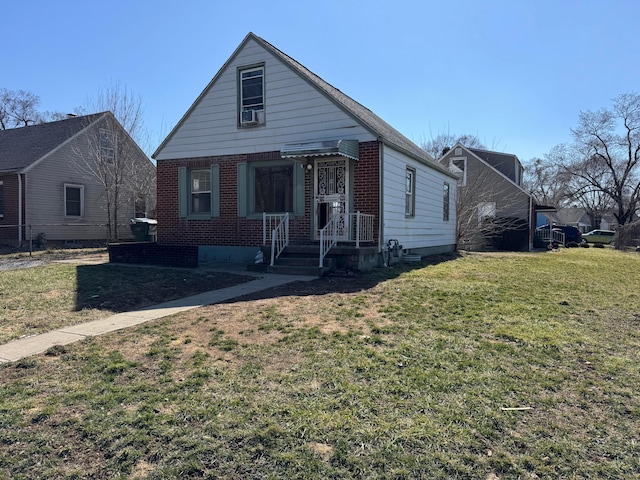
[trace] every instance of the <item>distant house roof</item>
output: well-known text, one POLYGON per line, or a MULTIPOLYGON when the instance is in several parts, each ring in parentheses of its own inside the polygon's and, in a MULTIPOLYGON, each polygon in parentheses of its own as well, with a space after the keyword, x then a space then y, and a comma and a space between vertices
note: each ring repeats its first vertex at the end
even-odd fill
POLYGON ((108 112, 104 112, 90 115, 72 117, 62 120, 12 129, 0 130, 0 173, 16 173, 21 172, 64 143, 108 112))
MULTIPOLYGON (((423 149, 418 146, 370 110, 359 103, 312 72, 294 59, 254 33, 250 32, 214 78, 205 91, 215 82, 216 78, 249 40, 254 40, 275 56, 340 107, 344 111, 355 118, 383 142, 425 162, 449 176, 454 176, 451 172, 437 163, 433 157, 423 149)), ((156 156, 172 134, 170 134, 151 157, 156 156)), ((184 120, 189 112, 188 111, 178 125, 184 120)))
POLYGON ((515 154, 504 153, 473 148, 468 148, 468 150, 472 152, 477 156, 483 160, 491 165, 495 165, 500 164, 506 160, 510 161, 514 161, 520 163, 518 158, 515 154))

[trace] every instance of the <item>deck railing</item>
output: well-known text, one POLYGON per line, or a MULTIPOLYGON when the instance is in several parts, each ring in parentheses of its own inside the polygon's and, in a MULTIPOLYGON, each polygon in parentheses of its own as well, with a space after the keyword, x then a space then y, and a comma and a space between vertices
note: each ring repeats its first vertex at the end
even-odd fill
POLYGON ((557 243, 565 246, 565 233, 559 230, 541 229, 536 230, 536 236, 540 239, 545 242, 552 243, 557 243))

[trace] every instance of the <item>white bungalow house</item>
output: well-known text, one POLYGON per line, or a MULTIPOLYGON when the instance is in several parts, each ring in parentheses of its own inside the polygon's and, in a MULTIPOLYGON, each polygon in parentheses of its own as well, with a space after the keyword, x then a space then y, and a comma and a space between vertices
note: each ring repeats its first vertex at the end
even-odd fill
POLYGON ((158 193, 157 198, 158 244, 199 246, 199 262, 254 262, 259 248, 264 252, 264 261, 275 266, 296 251, 298 260, 326 267, 332 262, 362 269, 386 263, 407 254, 423 256, 452 251, 456 240, 456 176, 382 119, 255 34, 248 34, 152 156, 157 162, 158 193))

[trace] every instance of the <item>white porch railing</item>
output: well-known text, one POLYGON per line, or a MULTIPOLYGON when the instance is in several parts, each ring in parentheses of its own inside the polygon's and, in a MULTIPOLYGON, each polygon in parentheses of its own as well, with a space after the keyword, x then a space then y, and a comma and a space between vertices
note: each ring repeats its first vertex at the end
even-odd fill
POLYGON ((289 243, 289 213, 281 214, 269 214, 263 213, 263 245, 267 245, 268 233, 271 233, 271 254, 270 265, 273 266, 275 261, 286 247, 289 243))
POLYGON ((565 235, 563 231, 557 230, 544 229, 540 229, 536 231, 536 236, 543 241, 551 243, 555 242, 562 245, 565 245, 565 235))
POLYGON ((361 242, 373 242, 374 215, 358 213, 346 213, 334 215, 320 231, 319 234, 320 245, 319 266, 322 269, 324 259, 331 248, 336 245, 338 241, 351 242, 355 242, 357 248, 359 248, 361 242))

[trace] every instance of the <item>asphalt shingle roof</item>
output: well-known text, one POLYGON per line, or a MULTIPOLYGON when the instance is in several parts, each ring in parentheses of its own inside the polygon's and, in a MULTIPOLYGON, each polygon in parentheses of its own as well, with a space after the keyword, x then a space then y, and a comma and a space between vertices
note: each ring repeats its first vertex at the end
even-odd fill
POLYGON ((0 130, 0 172, 20 172, 47 154, 85 128, 105 113, 102 113, 73 117, 67 119, 19 128, 0 130))

